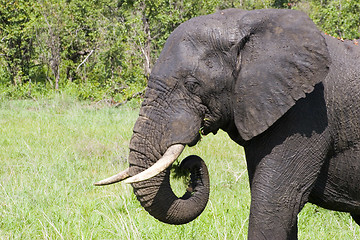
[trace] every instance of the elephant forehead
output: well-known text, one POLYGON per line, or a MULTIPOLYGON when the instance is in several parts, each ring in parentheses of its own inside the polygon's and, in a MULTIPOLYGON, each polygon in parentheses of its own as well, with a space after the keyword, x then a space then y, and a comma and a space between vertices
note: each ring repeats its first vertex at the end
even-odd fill
POLYGON ((225 60, 221 53, 227 52, 234 42, 239 30, 235 26, 227 27, 228 22, 234 22, 234 15, 244 12, 232 10, 224 13, 221 12, 216 14, 194 18, 180 25, 169 37, 152 71, 152 75, 159 79, 168 78, 180 79, 189 75, 198 76, 201 78, 208 78, 212 75, 222 74, 222 68, 226 65, 225 60))
POLYGON ((190 42, 185 40, 174 42, 166 45, 163 50, 153 69, 153 74, 159 77, 168 77, 172 76, 177 78, 190 73, 194 72, 198 65, 200 58, 203 53, 194 48, 190 42))

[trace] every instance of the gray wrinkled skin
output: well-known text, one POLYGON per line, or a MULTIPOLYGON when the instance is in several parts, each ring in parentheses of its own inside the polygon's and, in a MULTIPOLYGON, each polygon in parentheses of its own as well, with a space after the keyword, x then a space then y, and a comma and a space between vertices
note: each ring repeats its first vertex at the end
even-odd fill
MULTIPOLYGON (((297 215, 307 201, 332 210, 350 212, 357 223, 360 222, 360 47, 349 41, 343 42, 322 34, 304 13, 290 10, 268 10, 246 11, 231 9, 192 19, 179 26, 170 36, 151 74, 145 96, 130 144, 130 175, 134 175, 153 165, 170 145, 179 143, 194 146, 200 138, 199 129, 204 134, 215 133, 220 129, 226 131, 231 139, 245 148, 251 191, 251 202, 248 239, 297 239, 297 215)), ((209 184, 206 166, 197 156, 190 156, 186 165, 193 160, 191 189, 181 198, 175 197, 169 185, 169 169, 151 179, 138 183, 133 183, 134 192, 142 205, 150 214, 161 221, 172 224, 184 224, 196 218, 204 210, 209 194, 209 184)))

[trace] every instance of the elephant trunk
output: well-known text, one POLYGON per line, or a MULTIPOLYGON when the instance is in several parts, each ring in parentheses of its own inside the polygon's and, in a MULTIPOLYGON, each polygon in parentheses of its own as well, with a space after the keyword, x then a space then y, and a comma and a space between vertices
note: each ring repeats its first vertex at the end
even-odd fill
MULTIPOLYGON (((191 172, 190 176, 191 180, 188 188, 183 196, 179 198, 173 193, 170 184, 170 167, 161 172, 157 175, 149 179, 139 182, 134 182, 131 184, 134 190, 135 195, 143 207, 155 218, 165 223, 178 225, 187 223, 199 216, 206 206, 209 196, 209 178, 207 168, 202 159, 196 156, 190 156, 182 161, 180 168, 191 172)), ((129 175, 134 176, 144 171, 154 165, 165 151, 164 149, 160 149, 159 140, 155 140, 156 136, 145 135, 137 130, 147 126, 147 132, 153 132, 149 128, 152 124, 146 119, 140 117, 134 129, 134 134, 130 144, 129 165, 129 175)))

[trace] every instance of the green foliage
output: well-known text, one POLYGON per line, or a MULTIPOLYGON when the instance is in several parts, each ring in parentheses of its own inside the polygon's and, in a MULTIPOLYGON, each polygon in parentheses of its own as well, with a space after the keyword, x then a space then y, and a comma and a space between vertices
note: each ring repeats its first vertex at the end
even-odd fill
POLYGON ((320 1, 311 1, 311 6, 313 10, 311 11, 310 15, 314 21, 325 32, 333 36, 338 37, 344 39, 356 39, 360 37, 360 0, 339 0, 337 1, 323 1, 323 3, 320 1))
POLYGON ((302 10, 308 13, 321 29, 334 36, 342 38, 360 38, 359 24, 360 0, 240 0, 212 0, 208 1, 192 0, 177 1, 173 0, 123 0, 119 1, 107 0, 38 0, 34 1, 22 0, 0 0, 0 84, 11 89, 6 91, 8 95, 24 98, 29 97, 27 91, 23 90, 28 82, 33 86, 41 86, 45 90, 31 91, 32 98, 38 93, 64 91, 72 92, 81 99, 95 99, 108 98, 124 101, 138 92, 142 92, 146 85, 149 74, 166 40, 172 31, 181 23, 193 17, 212 13, 218 10, 232 7, 245 9, 274 8, 290 8, 302 10))
POLYGON ((34 7, 34 2, 23 0, 0 0, 0 55, 4 57, 5 61, 4 62, 6 67, 1 70, 7 72, 6 76, 10 82, 16 85, 29 80, 30 76, 30 69, 34 64, 33 60, 35 36, 33 26, 36 21, 36 15, 32 10, 34 7))

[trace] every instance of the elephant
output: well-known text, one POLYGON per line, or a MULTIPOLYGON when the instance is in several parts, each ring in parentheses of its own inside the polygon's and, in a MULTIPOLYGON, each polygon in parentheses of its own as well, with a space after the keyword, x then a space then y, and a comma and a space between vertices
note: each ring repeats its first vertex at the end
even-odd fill
POLYGON ((186 146, 195 146, 203 134, 215 133, 220 129, 226 132, 231 139, 244 148, 249 179, 251 197, 248 234, 248 239, 297 239, 297 216, 307 202, 335 211, 349 212, 357 224, 360 224, 360 66, 360 46, 349 40, 340 40, 322 33, 304 12, 287 9, 267 9, 247 11, 238 9, 225 9, 212 14, 193 18, 179 25, 168 38, 150 75, 144 97, 129 146, 129 168, 95 185, 105 185, 124 180, 132 185, 135 195, 145 210, 160 221, 170 224, 185 224, 199 216, 206 206, 210 192, 209 174, 204 160, 194 155, 187 157, 179 167, 191 172, 191 180, 184 196, 179 198, 174 195, 169 182, 170 168, 186 146))

